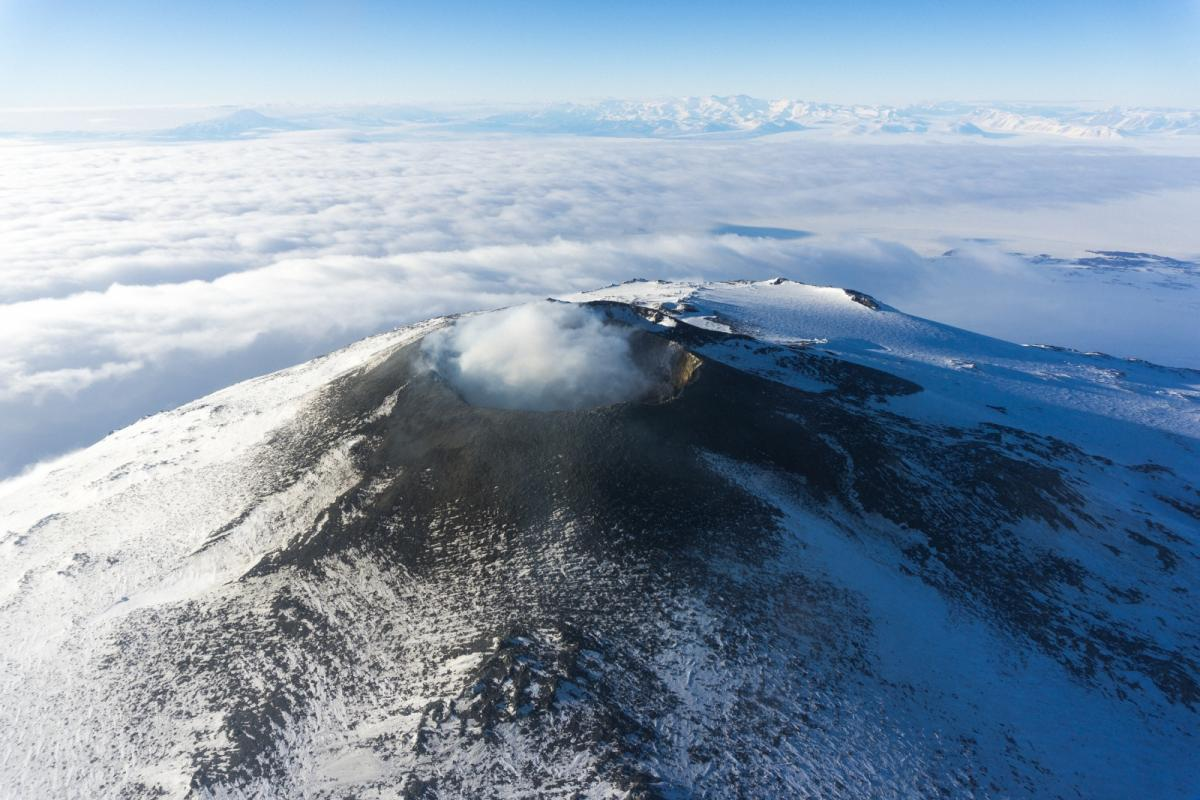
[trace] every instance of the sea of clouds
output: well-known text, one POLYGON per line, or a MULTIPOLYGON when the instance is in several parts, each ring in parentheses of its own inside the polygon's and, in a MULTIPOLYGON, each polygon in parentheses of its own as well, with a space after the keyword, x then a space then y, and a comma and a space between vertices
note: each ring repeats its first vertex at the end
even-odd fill
POLYGON ((1194 260, 1200 252, 1194 221, 1200 209, 1200 158, 1190 153, 1069 144, 890 143, 770 137, 750 140, 631 140, 576 137, 451 136, 389 137, 350 131, 313 131, 221 142, 0 140, 0 476, 99 438, 110 430, 244 378, 302 361, 366 335, 433 315, 509 305, 635 278, 704 279, 786 277, 856 288, 909 312, 1021 342, 1044 342, 1199 367, 1200 282, 1195 274, 1161 275, 1051 268, 1012 254, 1046 252, 1071 259, 1090 249, 1146 250, 1194 260))

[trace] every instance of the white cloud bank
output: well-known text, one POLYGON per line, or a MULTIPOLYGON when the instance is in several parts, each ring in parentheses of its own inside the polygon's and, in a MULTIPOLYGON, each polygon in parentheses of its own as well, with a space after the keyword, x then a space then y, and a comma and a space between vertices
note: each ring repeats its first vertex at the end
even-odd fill
POLYGON ((1200 209, 1200 158, 1119 148, 981 144, 933 145, 788 141, 785 137, 747 141, 648 141, 496 137, 387 140, 324 131, 225 143, 61 144, 0 142, 0 473, 95 439, 138 417, 245 378, 319 354, 363 335, 433 315, 509 305, 637 277, 690 278, 785 277, 858 288, 904 310, 1017 341, 1040 341, 1199 366, 1200 278, 1185 271, 1086 271, 1033 265, 1006 250, 1077 256, 1085 249, 1146 250, 1190 259, 1200 252, 1194 221, 1200 209), (727 223, 810 230, 817 235, 782 239, 712 233, 727 223), (930 258, 954 246, 954 257, 930 258))

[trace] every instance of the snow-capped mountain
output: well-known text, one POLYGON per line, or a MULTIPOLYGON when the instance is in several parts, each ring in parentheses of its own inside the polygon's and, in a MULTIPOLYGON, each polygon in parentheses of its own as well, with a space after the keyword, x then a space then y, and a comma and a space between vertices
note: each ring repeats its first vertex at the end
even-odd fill
POLYGON ((636 281, 499 316, 438 319, 381 335, 296 368, 246 382, 141 422, 0 487, 0 794, 15 797, 990 797, 1187 798, 1200 791, 1200 488, 1200 373, 1060 349, 1015 345, 907 315, 860 292, 779 281, 689 284, 636 281), (623 402, 537 410, 490 399, 510 365, 570 388, 628 382, 623 402), (595 337, 587 358, 546 359, 546 336, 595 337), (497 376, 467 389, 460 372, 497 376))
POLYGON ((242 109, 218 118, 185 124, 164 132, 162 136, 166 138, 186 140, 216 140, 239 139, 285 132, 301 130, 307 127, 299 123, 275 117, 271 117, 250 109, 242 109))
POLYGON ((764 100, 741 95, 695 97, 646 102, 613 100, 590 104, 566 104, 490 117, 481 122, 503 128, 572 133, 673 136, 731 133, 761 135, 792 131, 821 130, 845 134, 895 134, 1040 135, 1081 139, 1110 139, 1151 134, 1200 133, 1200 112, 1183 110, 1126 109, 1115 108, 1100 112, 1077 109, 947 104, 931 106, 848 105, 787 100, 764 100))
POLYGON ((849 133, 924 132, 929 129, 929 122, 922 116, 883 106, 857 105, 853 106, 786 100, 765 100, 744 96, 722 97, 711 96, 652 102, 610 101, 589 105, 569 105, 527 115, 528 123, 535 126, 545 120, 553 120, 558 116, 572 120, 575 130, 639 131, 650 135, 671 136, 722 133, 766 134, 821 128, 849 133))

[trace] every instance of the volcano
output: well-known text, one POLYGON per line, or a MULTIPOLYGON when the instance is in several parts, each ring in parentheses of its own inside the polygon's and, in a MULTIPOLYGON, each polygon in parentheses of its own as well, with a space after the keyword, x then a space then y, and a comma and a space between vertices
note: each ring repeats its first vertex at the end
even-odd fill
MULTIPOLYGON (((482 324, 476 343, 523 347, 522 337, 488 333, 489 314, 437 319, 382 334, 301 366, 243 383, 123 429, 92 446, 0 486, 0 794, 15 797, 343 798, 1194 797, 1200 789, 1200 404, 1200 372, 1060 348, 1016 345, 909 316, 861 292, 776 281, 695 284, 637 281, 525 308, 527 319, 571 317, 604 348, 565 350, 551 340, 499 401, 488 391, 516 356, 467 359, 466 344, 446 357, 445 342, 482 324), (468 369, 498 370, 498 378, 464 382, 468 369)), ((577 335, 557 323, 532 327, 542 339, 577 335)))

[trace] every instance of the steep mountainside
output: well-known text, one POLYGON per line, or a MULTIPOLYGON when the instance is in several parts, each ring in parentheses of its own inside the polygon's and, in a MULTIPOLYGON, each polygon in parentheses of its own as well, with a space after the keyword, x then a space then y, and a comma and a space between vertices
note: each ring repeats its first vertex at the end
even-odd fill
POLYGON ((247 382, 120 430, 92 447, 0 486, 0 796, 24 797, 982 797, 1193 798, 1200 789, 1200 488, 1200 373, 1092 354, 1011 344, 906 315, 859 292, 779 281, 715 284, 635 282, 569 298, 627 343, 627 357, 647 377, 635 398, 606 406, 540 411, 468 403, 427 345, 466 320, 439 319, 379 336, 299 367, 247 382))

